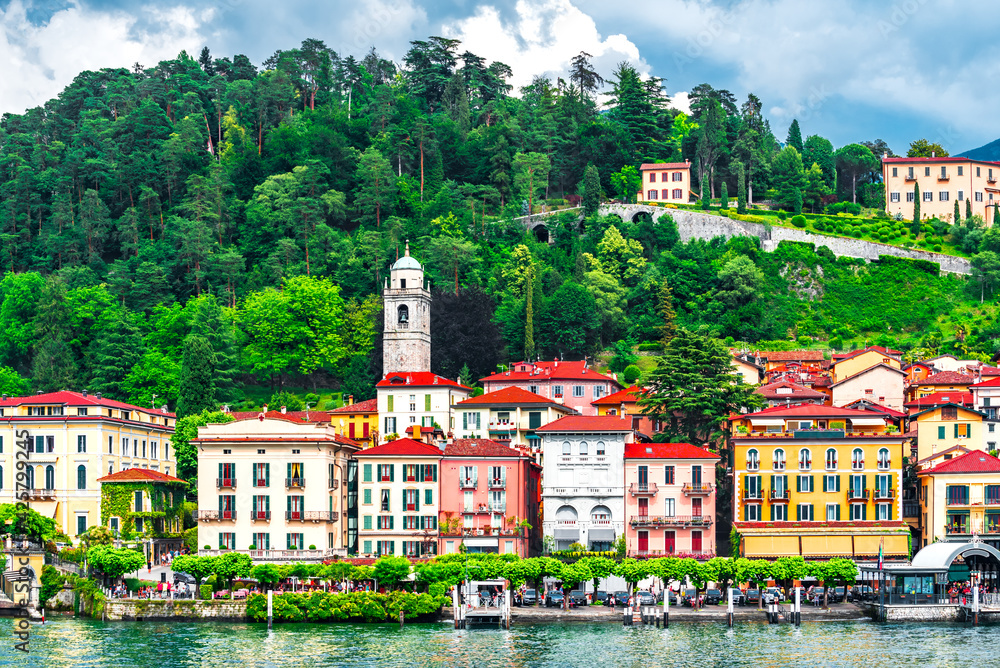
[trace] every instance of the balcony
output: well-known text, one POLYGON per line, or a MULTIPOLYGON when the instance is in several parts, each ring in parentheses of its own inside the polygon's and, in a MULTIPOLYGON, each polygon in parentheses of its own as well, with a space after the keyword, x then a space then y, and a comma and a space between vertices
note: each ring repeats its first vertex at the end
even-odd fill
POLYGON ((467 478, 465 479, 460 479, 459 482, 460 489, 477 489, 477 479, 471 478, 467 478))
POLYGON ((772 489, 769 493, 769 500, 772 502, 788 502, 790 499, 790 490, 776 490, 772 489))
POLYGON ((328 480, 328 488, 331 489, 338 489, 339 485, 339 481, 336 479, 332 478, 328 480))
POLYGON ((271 511, 252 511, 251 514, 251 518, 250 518, 252 522, 263 521, 270 521, 271 517, 271 511))
POLYGON ((518 426, 516 423, 508 421, 490 421, 488 425, 488 430, 492 433, 510 433, 518 430, 518 426))
POLYGON ((269 486, 267 479, 263 478, 257 478, 259 479, 254 479, 253 483, 253 487, 258 488, 264 488, 269 486))
POLYGON ((632 496, 656 496, 658 489, 656 483, 642 483, 634 482, 630 484, 629 491, 632 496))
POLYGON ((285 478, 285 488, 304 488, 304 477, 294 477, 290 478, 285 478))
POLYGON ((229 553, 248 554, 255 563, 286 562, 316 562, 338 558, 343 558, 347 556, 347 551, 344 547, 324 550, 295 549, 285 550, 249 550, 237 549, 233 550, 213 549, 198 549, 198 556, 221 556, 229 553))
POLYGON ((506 504, 504 503, 495 504, 491 503, 489 507, 491 513, 506 513, 506 504))
POLYGON ((987 182, 993 184, 997 182, 997 178, 993 175, 989 175, 987 178, 987 182))
POLYGON ((904 176, 904 181, 909 182, 914 182, 918 179, 917 178, 914 174, 908 174, 904 176))
POLYGON ((848 488, 847 493, 847 501, 867 501, 869 498, 869 489, 848 488))
POLYGON ((969 533, 965 525, 945 525, 945 533, 948 535, 966 535, 969 533))
POLYGON ((631 527, 678 527, 701 526, 711 526, 713 519, 709 516, 633 516, 629 521, 631 527))
POLYGON ((950 181, 950 177, 947 175, 938 175, 937 177, 937 181, 940 182, 946 182, 950 181))
POLYGON ((968 496, 948 496, 946 500, 946 505, 951 506, 966 506, 970 505, 968 496))
POLYGON ((41 488, 39 489, 27 489, 28 497, 32 499, 51 499, 56 497, 55 488, 41 488))
POLYGON ((221 511, 217 510, 198 510, 195 514, 195 519, 202 521, 209 521, 213 520, 226 521, 232 521, 237 519, 237 512, 234 510, 225 510, 221 511))
POLYGON ((895 488, 882 488, 876 487, 874 491, 874 498, 876 501, 881 500, 894 500, 896 496, 896 492, 895 488))
POLYGON ((994 496, 987 496, 985 500, 985 505, 1000 505, 1000 497, 994 496))
POLYGON ((683 493, 688 496, 708 495, 712 493, 713 489, 712 483, 684 483, 682 487, 683 493))
POLYGON ((763 490, 760 489, 756 490, 747 490, 743 498, 744 501, 761 501, 764 499, 764 495, 763 490))
POLYGON ((488 482, 489 489, 506 489, 506 479, 490 479, 488 482))
POLYGON ((339 517, 339 513, 335 511, 286 511, 285 516, 286 521, 297 522, 311 521, 314 522, 329 522, 336 521, 339 517))
POLYGON ((216 478, 216 484, 217 488, 236 488, 236 478, 216 478))

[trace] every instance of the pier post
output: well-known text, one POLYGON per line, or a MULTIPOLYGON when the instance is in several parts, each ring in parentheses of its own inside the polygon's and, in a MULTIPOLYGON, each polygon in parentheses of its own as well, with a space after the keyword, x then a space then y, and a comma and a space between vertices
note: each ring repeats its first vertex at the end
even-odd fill
POLYGON ((668 628, 669 624, 669 596, 670 590, 669 585, 664 591, 664 600, 663 623, 663 627, 664 629, 668 628))
POLYGON ((734 612, 732 592, 732 588, 730 587, 728 592, 727 615, 727 622, 729 627, 732 628, 734 624, 734 612))
POLYGON ((460 616, 458 598, 458 586, 452 588, 453 616, 454 628, 457 629, 459 628, 460 620, 460 616))
POLYGON ((801 620, 801 590, 800 586, 795 588, 794 611, 793 615, 794 621, 796 627, 800 626, 801 620))
POLYGON ((979 590, 978 583, 973 585, 973 625, 978 627, 979 605, 979 590))
POLYGON ((268 589, 267 598, 267 615, 268 627, 269 631, 272 627, 273 611, 273 590, 268 589))

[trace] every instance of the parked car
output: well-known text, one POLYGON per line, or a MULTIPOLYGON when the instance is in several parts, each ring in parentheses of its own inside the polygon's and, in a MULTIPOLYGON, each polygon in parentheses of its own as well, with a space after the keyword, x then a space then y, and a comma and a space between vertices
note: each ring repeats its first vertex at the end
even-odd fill
POLYGON ((809 601, 814 603, 823 601, 825 591, 824 587, 816 586, 812 586, 808 592, 809 596, 809 601))
POLYGON ((761 595, 759 589, 747 589, 745 597, 747 603, 758 604, 761 600, 761 595))
POLYGON ((784 600, 784 598, 781 589, 776 587, 768 587, 764 594, 764 604, 779 603, 784 600))
MULTIPOLYGON (((677 591, 669 590, 669 605, 677 605, 678 603, 677 591)), ((656 599, 658 603, 663 603, 663 598, 664 592, 661 590, 657 595, 656 599)))
POLYGON ((570 594, 571 605, 576 606, 586 606, 588 602, 586 593, 581 591, 572 591, 570 594))
POLYGON ((789 589, 788 596, 788 600, 794 603, 796 590, 800 590, 800 602, 807 602, 808 600, 807 592, 806 587, 793 587, 789 589))
POLYGON ((747 599, 743 592, 738 588, 733 587, 729 589, 729 594, 731 597, 734 605, 742 606, 746 604, 747 599))
POLYGON ((535 589, 526 589, 521 596, 520 601, 522 606, 536 605, 538 600, 537 593, 535 589))
POLYGON ((683 588, 680 593, 681 605, 688 607, 693 607, 697 602, 697 589, 693 588, 683 588))
POLYGON ((618 606, 626 606, 628 602, 629 596, 627 592, 623 591, 617 591, 610 595, 614 598, 613 603, 618 606))
POLYGON ((597 591, 592 595, 592 600, 594 604, 599 604, 603 605, 607 603, 609 596, 608 592, 602 591, 597 591))
POLYGON ((656 605, 656 598, 651 592, 643 590, 636 593, 636 603, 639 605, 656 605))
POLYGON ((836 587, 830 589, 829 601, 833 603, 840 603, 845 601, 846 595, 846 591, 845 587, 836 587))
POLYGON ((705 594, 704 601, 705 605, 718 605, 722 601, 723 597, 721 590, 717 589, 708 589, 705 594))
POLYGON ((547 593, 545 599, 545 607, 562 607, 564 600, 564 596, 562 592, 554 590, 547 593))
POLYGON ((874 600, 875 596, 875 592, 870 586, 864 585, 855 585, 850 592, 849 599, 854 602, 858 602, 874 600))
POLYGON ((187 573, 183 572, 175 571, 173 580, 175 585, 180 582, 183 582, 190 585, 196 585, 196 579, 191 575, 187 573))

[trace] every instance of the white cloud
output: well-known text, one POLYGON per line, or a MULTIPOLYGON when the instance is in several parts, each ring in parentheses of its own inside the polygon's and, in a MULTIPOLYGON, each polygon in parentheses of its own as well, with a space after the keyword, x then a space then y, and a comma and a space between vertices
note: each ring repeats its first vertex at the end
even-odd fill
POLYGON ((535 75, 565 76, 573 57, 583 51, 591 54, 595 70, 604 75, 608 75, 619 61, 630 61, 641 73, 648 73, 650 66, 641 58, 638 47, 622 34, 615 34, 604 37, 599 33, 593 18, 581 11, 568 0, 542 0, 538 1, 518 0, 515 10, 516 17, 510 22, 504 21, 497 7, 488 5, 479 7, 474 15, 443 26, 443 32, 446 36, 463 40, 463 46, 488 60, 504 62, 512 68, 513 76, 511 82, 515 89, 530 83, 535 75))
POLYGON ((195 57, 203 42, 201 27, 213 17, 211 10, 197 12, 184 6, 160 9, 148 7, 137 10, 135 15, 114 11, 98 11, 76 4, 54 13, 44 25, 36 25, 28 20, 23 0, 13 0, 0 14, 0 62, 4 63, 5 75, 0 78, 0 112, 20 113, 53 98, 82 71, 111 67, 130 67, 135 61, 150 66, 161 60, 174 57, 184 48, 195 57))

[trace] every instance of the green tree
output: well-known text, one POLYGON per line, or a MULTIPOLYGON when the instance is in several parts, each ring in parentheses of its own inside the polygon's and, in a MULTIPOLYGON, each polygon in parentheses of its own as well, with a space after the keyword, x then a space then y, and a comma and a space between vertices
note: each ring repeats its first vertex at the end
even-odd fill
POLYGON ((721 185, 721 193, 720 197, 721 201, 720 203, 722 209, 728 209, 729 207, 728 185, 724 180, 721 185))
POLYGON ((677 330, 676 319, 676 314, 673 303, 673 295, 668 280, 664 279, 661 284, 658 294, 658 300, 657 311, 662 323, 659 328, 660 336, 660 340, 666 348, 670 341, 675 335, 677 330))
POLYGON ((374 562, 373 567, 372 576, 380 583, 390 588, 406 579, 411 574, 411 566, 409 560, 404 557, 386 556, 382 556, 374 562))
POLYGON ((207 340, 201 336, 189 335, 185 340, 177 410, 178 418, 207 411, 216 410, 218 406, 215 400, 216 389, 214 383, 216 357, 207 340))
POLYGON ((217 562, 220 557, 212 557, 192 555, 181 555, 174 558, 171 564, 171 569, 175 571, 186 573, 195 578, 196 582, 196 591, 199 591, 202 581, 214 574, 217 562))
POLYGON ((953 220, 956 225, 961 224, 961 214, 960 205, 957 199, 954 204, 954 209, 953 220))
POLYGON ((793 147, 801 154, 804 149, 803 144, 803 140, 799 124, 797 119, 793 119, 788 131, 786 142, 787 145, 793 147))
POLYGON ((273 585, 282 580, 278 567, 274 564, 267 563, 254 565, 251 571, 251 576, 268 589, 271 589, 273 585))
POLYGON ((517 193, 528 200, 528 214, 534 213, 533 202, 537 195, 548 190, 548 181, 551 164, 549 157, 541 153, 525 153, 517 152, 513 158, 514 186, 517 193))
POLYGON ((110 578, 117 579, 128 573, 136 572, 147 563, 146 557, 143 553, 127 548, 117 548, 107 545, 97 545, 88 550, 87 559, 91 566, 110 578))
POLYGON ((140 360, 144 352, 144 346, 138 327, 132 314, 122 309, 112 309, 102 315, 97 326, 97 333, 91 345, 91 354, 93 362, 93 373, 90 386, 94 392, 100 392, 109 397, 121 400, 127 397, 126 380, 133 368, 140 360))
POLYGON ((730 353, 722 341, 681 328, 668 345, 657 366, 647 377, 648 392, 638 401, 644 413, 663 421, 663 434, 670 440, 706 445, 716 442, 719 437, 719 428, 731 413, 761 406, 761 397, 753 392, 754 388, 733 372, 730 353))
POLYGON ((747 194, 745 174, 745 170, 742 162, 736 162, 735 167, 737 178, 737 214, 745 214, 747 207, 747 194))
POLYGON ((918 183, 914 182, 914 200, 913 217, 911 225, 911 233, 915 236, 920 235, 922 228, 922 223, 920 207, 921 207, 921 195, 918 183))
POLYGON ((597 341, 600 324, 596 301, 586 288, 576 283, 566 282, 561 285, 547 301, 539 321, 537 331, 541 332, 539 343, 544 356, 560 356, 581 357, 590 352, 597 341))
POLYGON ((397 187, 396 176, 389 161, 374 147, 370 147, 361 154, 355 176, 357 186, 354 192, 355 205, 360 213, 361 222, 369 223, 373 222, 379 227, 383 215, 391 215, 397 196, 397 187))
POLYGON ((198 469, 197 464, 197 448, 189 442, 197 436, 199 427, 209 424, 225 424, 234 420, 232 415, 218 411, 214 412, 206 411, 199 414, 189 415, 178 419, 171 439, 173 450, 177 463, 177 476, 192 484, 196 481, 198 469))
POLYGON ((921 138, 911 142, 910 146, 907 152, 907 157, 946 157, 950 154, 938 143, 932 143, 925 139, 921 138))
POLYGON ((966 213, 965 217, 967 221, 972 219, 973 215, 972 210, 971 200, 967 197, 965 202, 966 206, 966 213))
MULTIPOLYGON (((524 348, 524 359, 530 361, 534 360, 536 353, 534 339, 534 312, 535 310, 533 302, 534 294, 534 288, 526 290, 525 325, 524 348)), ((530 275, 533 277, 534 271, 532 267, 530 275)), ((528 278, 533 282, 533 278, 528 278)))
POLYGON ((807 165, 818 164, 822 172, 825 184, 829 192, 833 192, 836 187, 836 164, 835 153, 832 143, 823 137, 813 135, 806 138, 802 152, 803 163, 807 165))
POLYGON ((214 559, 213 570, 216 576, 227 583, 227 588, 232 592, 233 586, 233 581, 237 578, 246 578, 250 576, 252 571, 252 561, 249 555, 244 553, 232 552, 227 552, 214 559))
POLYGON ((857 179, 864 174, 877 170, 880 163, 871 150, 861 144, 849 144, 839 149, 835 154, 837 169, 851 184, 852 203, 857 203, 857 179))
POLYGON ((599 171, 592 163, 588 163, 587 167, 584 172, 583 183, 583 195, 582 204, 585 217, 595 216, 601 203, 602 193, 599 171))
POLYGON ((795 209, 797 199, 801 203, 801 193, 807 184, 801 156, 797 150, 791 146, 787 146, 776 154, 771 166, 774 186, 778 193, 778 200, 781 205, 789 209, 795 209))
POLYGON ((612 185, 618 193, 621 200, 627 203, 634 203, 638 194, 641 198, 639 191, 642 186, 641 176, 636 168, 631 165, 624 165, 619 172, 612 173, 610 179, 612 185))

